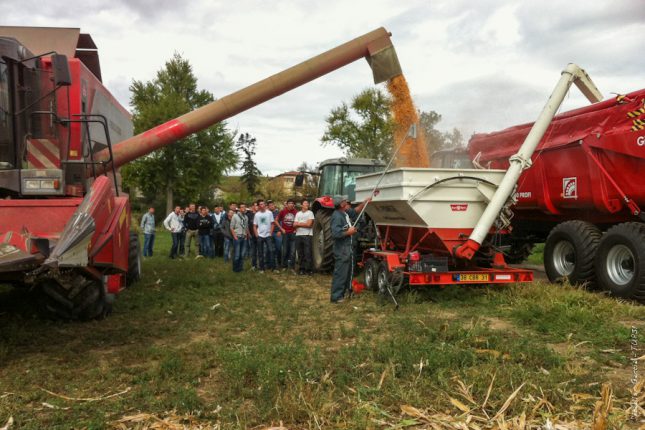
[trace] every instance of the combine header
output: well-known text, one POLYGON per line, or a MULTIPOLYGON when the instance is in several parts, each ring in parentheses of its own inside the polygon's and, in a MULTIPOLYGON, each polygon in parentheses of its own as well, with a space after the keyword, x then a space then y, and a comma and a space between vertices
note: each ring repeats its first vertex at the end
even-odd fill
POLYGON ((117 168, 129 162, 362 58, 366 58, 372 70, 375 84, 402 74, 388 31, 380 28, 187 114, 133 137, 128 114, 101 84, 98 57, 90 37, 74 29, 56 29, 0 27, 0 101, 0 281, 28 287, 38 292, 51 315, 69 319, 89 319, 103 316, 109 309, 109 298, 138 278, 141 270, 137 235, 130 232, 130 207, 128 197, 118 191, 117 168))

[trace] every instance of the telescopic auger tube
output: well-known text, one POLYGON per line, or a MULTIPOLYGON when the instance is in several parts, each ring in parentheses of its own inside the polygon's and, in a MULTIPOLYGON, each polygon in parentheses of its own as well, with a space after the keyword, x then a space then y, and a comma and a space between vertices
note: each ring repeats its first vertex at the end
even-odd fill
MULTIPOLYGON (((373 72, 374 82, 379 83, 386 81, 402 73, 395 50, 390 39, 390 34, 382 27, 290 68, 204 106, 119 143, 113 147, 113 159, 115 167, 119 167, 126 163, 146 155, 153 151, 206 128, 324 75, 362 58, 366 58, 373 72)), ((109 153, 105 149, 96 155, 98 160, 109 160, 109 153)))
POLYGON ((483 242, 504 206, 513 192, 522 171, 530 167, 533 154, 565 97, 572 83, 576 85, 591 103, 602 101, 602 95, 598 90, 585 71, 575 64, 569 64, 563 71, 560 79, 547 102, 518 152, 509 159, 510 165, 503 179, 466 243, 457 248, 454 253, 457 258, 472 259, 475 253, 483 242))

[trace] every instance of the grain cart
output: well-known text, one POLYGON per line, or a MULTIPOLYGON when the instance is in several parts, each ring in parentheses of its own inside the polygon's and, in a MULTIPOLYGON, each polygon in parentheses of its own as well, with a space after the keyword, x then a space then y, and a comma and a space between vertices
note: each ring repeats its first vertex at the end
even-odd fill
MULTIPOLYGON (((47 310, 54 315, 70 319, 88 319, 103 316, 109 308, 108 299, 140 275, 140 262, 136 236, 130 233, 130 208, 128 197, 119 192, 116 169, 122 165, 344 66, 363 57, 368 60, 376 84, 402 74, 388 31, 380 28, 189 113, 113 145, 109 137, 113 130, 123 130, 123 126, 113 117, 93 113, 87 104, 98 90, 115 110, 127 116, 104 88, 98 85, 97 68, 93 74, 78 58, 68 60, 65 55, 48 53, 35 57, 16 38, 0 38, 0 281, 29 287, 40 293, 47 310), (89 131, 91 125, 98 125, 103 133, 104 146, 96 144, 96 136, 89 131)), ((46 40, 36 38, 42 45, 49 40, 54 48, 62 46, 53 36, 46 40)), ((78 57, 86 55, 86 50, 79 50, 78 57)))
POLYGON ((378 184, 378 191, 366 210, 376 225, 380 239, 380 247, 364 251, 362 264, 365 268, 365 282, 368 288, 395 293, 406 282, 412 285, 489 284, 532 281, 532 271, 510 268, 496 247, 502 237, 508 234, 517 181, 523 170, 530 167, 532 155, 572 83, 576 84, 590 101, 595 102, 602 98, 585 72, 576 65, 570 64, 565 69, 549 100, 518 151, 509 158, 508 170, 491 169, 400 168, 386 172, 383 177, 378 173, 357 177, 356 197, 359 201, 371 195, 378 184))
MULTIPOLYGON (((645 189, 642 184, 645 167, 645 90, 640 90, 556 116, 533 157, 533 167, 521 176, 515 196, 517 203, 514 210, 512 241, 519 246, 529 247, 538 242, 545 242, 544 263, 547 275, 552 282, 567 279, 571 282, 609 291, 615 296, 645 301, 645 220, 642 210, 645 206, 645 189)), ((483 166, 495 168, 507 168, 509 155, 514 153, 533 125, 523 124, 498 132, 474 135, 468 146, 469 156, 483 166)))

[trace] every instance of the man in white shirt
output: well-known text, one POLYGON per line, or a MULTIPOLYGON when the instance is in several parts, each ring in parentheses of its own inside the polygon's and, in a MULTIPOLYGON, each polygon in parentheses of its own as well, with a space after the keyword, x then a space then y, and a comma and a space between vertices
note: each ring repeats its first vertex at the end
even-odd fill
POLYGON ((178 256, 179 237, 182 233, 183 225, 179 218, 180 206, 176 206, 173 212, 170 213, 166 218, 163 223, 164 227, 171 232, 172 240, 172 244, 170 252, 170 258, 174 259, 178 256))
POLYGON ((272 236, 274 227, 275 227, 273 213, 266 209, 266 205, 264 199, 258 199, 259 211, 255 213, 253 221, 254 229, 257 240, 258 265, 261 273, 264 273, 265 267, 270 270, 275 270, 273 252, 273 240, 272 236))
POLYGON ((313 212, 309 210, 309 203, 305 198, 301 204, 301 210, 295 215, 295 219, 293 225, 295 229, 295 238, 296 252, 298 257, 299 275, 312 274, 312 243, 314 216, 313 212))

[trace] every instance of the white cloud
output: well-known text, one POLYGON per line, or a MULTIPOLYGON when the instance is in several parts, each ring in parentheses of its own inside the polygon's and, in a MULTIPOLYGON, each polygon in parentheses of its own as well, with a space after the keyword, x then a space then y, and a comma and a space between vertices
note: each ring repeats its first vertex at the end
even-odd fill
MULTIPOLYGON (((574 61, 585 67, 604 93, 630 91, 645 87, 640 39, 645 32, 645 11, 640 0, 601 0, 581 5, 553 0, 536 2, 489 0, 424 1, 362 0, 351 2, 332 0, 325 2, 286 0, 263 2, 256 0, 195 0, 188 2, 161 0, 69 1, 64 8, 50 2, 23 0, 19 7, 4 8, 3 22, 8 25, 75 26, 92 35, 99 48, 105 85, 127 106, 131 80, 150 80, 174 52, 179 52, 192 63, 201 87, 220 97, 382 25, 394 34, 392 38, 419 109, 434 110, 444 115, 440 128, 460 127, 466 136, 473 131, 490 131, 535 118, 565 64, 574 61)), ((296 167, 302 161, 314 162, 340 154, 337 149, 320 147, 325 115, 335 106, 371 84, 371 72, 363 60, 228 120, 231 127, 253 134, 258 140, 257 160, 263 172, 271 174, 296 167)), ((571 109, 584 102, 573 93, 565 105, 571 109)))

